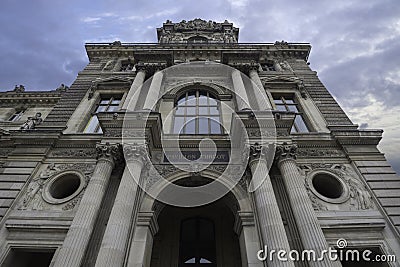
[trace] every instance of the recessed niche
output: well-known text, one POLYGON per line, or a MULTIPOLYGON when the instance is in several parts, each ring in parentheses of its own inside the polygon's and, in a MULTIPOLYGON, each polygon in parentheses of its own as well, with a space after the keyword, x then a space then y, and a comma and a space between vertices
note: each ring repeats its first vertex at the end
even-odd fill
POLYGON ((66 202, 70 200, 79 194, 82 190, 85 184, 84 176, 78 172, 71 171, 67 172, 61 173, 54 177, 47 183, 42 195, 45 201, 52 204, 58 204, 66 202))

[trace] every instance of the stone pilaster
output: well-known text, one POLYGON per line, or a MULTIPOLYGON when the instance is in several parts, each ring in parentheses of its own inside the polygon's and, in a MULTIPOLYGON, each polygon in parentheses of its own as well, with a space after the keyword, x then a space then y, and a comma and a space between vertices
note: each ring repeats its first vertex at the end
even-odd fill
MULTIPOLYGON (((286 189, 298 230, 305 250, 311 250, 315 251, 317 255, 320 255, 321 251, 326 250, 329 248, 321 228, 317 217, 315 213, 308 195, 302 178, 297 168, 296 161, 295 162, 296 156, 297 146, 293 144, 292 145, 284 144, 277 147, 277 151, 276 155, 279 167, 286 189)), ((341 266, 340 262, 335 262, 329 261, 328 257, 325 257, 323 261, 309 262, 309 266, 316 266, 320 267, 329 266, 341 266)))
POLYGON ((135 109, 139 96, 140 89, 143 84, 144 80, 145 80, 146 72, 145 68, 138 65, 136 66, 137 72, 135 78, 131 86, 121 110, 125 110, 129 108, 131 111, 135 110, 135 109))
POLYGON ((132 222, 136 217, 134 213, 137 213, 137 209, 139 202, 138 195, 138 182, 142 184, 141 177, 142 168, 148 159, 148 152, 145 145, 133 144, 131 145, 124 145, 124 153, 127 166, 125 168, 112 210, 110 215, 96 262, 96 267, 123 266, 128 242, 130 229, 133 224, 132 222))
POLYGON ((154 235, 158 232, 158 228, 157 219, 154 212, 140 212, 138 215, 136 228, 135 228, 133 237, 126 266, 139 267, 150 266, 153 244, 153 239, 154 235))
POLYGON ((237 104, 238 110, 250 110, 249 102, 246 90, 242 79, 241 72, 238 70, 233 70, 232 74, 232 78, 234 90, 235 91, 237 104))
MULTIPOLYGON (((261 184, 254 193, 255 204, 259 220, 260 228, 263 241, 263 244, 267 246, 269 251, 272 250, 284 250, 289 252, 290 248, 277 202, 271 181, 268 173, 269 173, 266 156, 267 152, 267 147, 256 144, 250 146, 250 159, 249 164, 252 174, 252 178, 257 184, 261 183, 261 184)), ((293 267, 294 263, 290 261, 285 262, 275 259, 267 264, 269 266, 289 266, 293 267)))
POLYGON ((259 109, 260 110, 268 110, 272 109, 269 98, 266 91, 263 86, 259 76, 258 73, 258 65, 253 67, 249 69, 249 75, 250 79, 254 82, 253 87, 259 109), (262 94, 259 96, 260 92, 262 94))
POLYGON ((155 107, 158 100, 158 99, 163 78, 163 72, 159 69, 158 69, 153 76, 146 98, 143 108, 145 110, 154 110, 155 107))
POLYGON ((59 251, 54 262, 54 267, 61 267, 65 266, 74 267, 79 267, 81 264, 96 221, 105 192, 109 182, 110 177, 116 161, 120 154, 120 144, 111 145, 107 143, 105 144, 98 144, 96 148, 98 155, 98 160, 92 176, 88 184, 77 211, 62 246, 59 251))
POLYGON ((274 69, 277 71, 282 71, 282 67, 280 65, 278 60, 275 60, 273 66, 274 64, 274 69))

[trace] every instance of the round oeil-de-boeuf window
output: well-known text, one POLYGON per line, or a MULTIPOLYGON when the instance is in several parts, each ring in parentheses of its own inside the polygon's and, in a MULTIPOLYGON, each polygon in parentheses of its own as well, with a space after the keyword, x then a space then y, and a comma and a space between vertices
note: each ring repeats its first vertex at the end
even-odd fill
POLYGON ((339 177, 333 173, 327 171, 321 170, 317 170, 309 175, 308 179, 308 183, 312 192, 318 197, 323 200, 327 202, 334 203, 342 203, 348 200, 349 195, 349 191, 347 186, 343 180, 339 177))
POLYGON ((85 185, 85 180, 82 174, 78 172, 74 171, 68 171, 59 174, 50 179, 50 180, 46 185, 43 191, 42 195, 44 200, 49 203, 54 204, 60 204, 69 201, 75 197, 81 192, 85 185))

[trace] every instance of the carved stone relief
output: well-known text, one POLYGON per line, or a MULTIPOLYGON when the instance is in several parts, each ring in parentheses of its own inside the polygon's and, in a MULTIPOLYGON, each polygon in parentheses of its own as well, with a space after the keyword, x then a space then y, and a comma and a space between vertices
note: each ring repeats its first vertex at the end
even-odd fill
POLYGON ((72 158, 70 157, 79 158, 95 158, 97 154, 96 155, 96 151, 94 148, 86 149, 65 148, 64 148, 59 148, 51 152, 50 153, 50 157, 65 157, 72 158))
POLYGON ((336 149, 329 149, 311 148, 298 148, 297 152, 297 156, 300 157, 340 157, 345 156, 344 152, 340 150, 336 149))
POLYGON ((73 164, 56 164, 52 163, 47 166, 47 168, 41 172, 37 176, 33 178, 29 185, 22 199, 18 209, 23 210, 72 210, 80 200, 85 190, 83 190, 75 197, 68 202, 56 205, 47 203, 42 196, 42 192, 44 188, 50 179, 63 172, 72 171, 78 172, 82 174, 85 178, 85 186, 89 181, 94 169, 94 164, 77 163, 73 164))
POLYGON ((9 153, 10 154, 12 150, 12 149, 0 149, 0 157, 7 157, 9 153))
POLYGON ((373 200, 365 185, 361 182, 350 164, 317 163, 310 163, 308 164, 303 164, 298 167, 300 172, 305 180, 305 186, 309 195, 310 199, 315 210, 337 210, 339 205, 341 210, 366 210, 374 208, 373 200), (341 203, 334 203, 334 201, 325 201, 320 198, 311 187, 313 187, 310 175, 317 173, 320 171, 323 172, 325 171, 330 173, 334 176, 337 176, 344 185, 343 192, 348 194, 348 197, 341 203))
MULTIPOLYGON (((153 164, 144 174, 146 178, 146 182, 145 187, 146 189, 150 188, 159 181, 160 177, 166 178, 171 175, 182 171, 187 172, 188 176, 201 176, 201 171, 197 171, 204 168, 197 164, 193 164, 180 167, 184 170, 182 170, 173 165, 168 164, 168 165, 163 164, 161 165, 153 164)), ((223 164, 216 164, 208 166, 206 170, 213 171, 221 174, 226 171, 227 165, 223 164)), ((242 165, 236 166, 230 166, 229 172, 225 174, 231 178, 235 176, 238 173, 242 173, 242 165)), ((243 189, 247 191, 247 181, 249 177, 252 177, 248 171, 239 179, 238 183, 243 189)))

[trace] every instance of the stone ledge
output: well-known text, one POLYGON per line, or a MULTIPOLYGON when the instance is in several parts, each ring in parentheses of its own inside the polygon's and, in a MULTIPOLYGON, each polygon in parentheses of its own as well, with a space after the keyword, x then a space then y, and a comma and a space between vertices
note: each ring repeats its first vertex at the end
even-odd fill
POLYGON ((382 230, 386 226, 386 222, 382 215, 377 211, 372 210, 370 211, 357 211, 359 212, 351 211, 337 211, 331 212, 327 211, 319 212, 315 212, 318 218, 321 226, 323 230, 339 230, 343 229, 352 230, 360 229, 377 230, 382 230))

